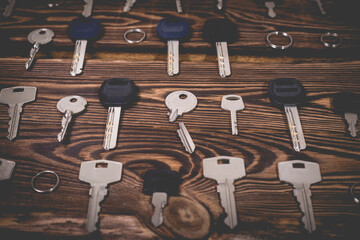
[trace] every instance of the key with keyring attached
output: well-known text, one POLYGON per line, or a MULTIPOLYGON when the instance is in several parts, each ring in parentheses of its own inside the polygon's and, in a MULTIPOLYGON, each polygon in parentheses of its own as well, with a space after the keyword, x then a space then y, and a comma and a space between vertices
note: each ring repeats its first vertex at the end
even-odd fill
POLYGON ((217 191, 220 195, 221 204, 225 211, 227 215, 225 219, 224 218, 224 223, 232 229, 237 226, 237 216, 235 200, 234 191, 235 191, 234 182, 235 180, 243 177, 246 175, 244 161, 242 158, 239 158, 227 156, 218 156, 220 157, 215 157, 203 159, 203 173, 204 177, 212 179, 217 181, 217 191))
POLYGON ((302 128, 297 106, 301 104, 305 101, 306 95, 305 90, 300 81, 294 78, 279 78, 270 81, 268 88, 268 93, 272 104, 277 107, 284 108, 287 118, 290 132, 293 144, 294 150, 298 152, 306 148, 306 144, 302 128))
POLYGON ((100 204, 104 199, 108 192, 107 187, 108 184, 120 181, 122 173, 122 163, 118 162, 111 161, 105 160, 95 160, 93 161, 82 162, 80 169, 79 175, 79 179, 90 184, 91 188, 89 192, 90 197, 89 201, 86 228, 87 232, 93 232, 97 229, 96 225, 99 219, 100 204))
POLYGON ((168 196, 173 196, 178 195, 179 187, 181 181, 180 176, 177 172, 171 170, 159 169, 152 169, 154 170, 149 170, 145 173, 144 178, 143 193, 147 195, 152 195, 152 204, 154 207, 154 212, 152 216, 151 221, 155 227, 160 226, 163 222, 162 210, 167 204, 167 200, 168 196))
POLYGON ((119 79, 109 79, 104 81, 101 86, 98 93, 101 104, 107 108, 108 108, 108 114, 106 127, 104 141, 103 145, 105 150, 114 149, 116 146, 118 134, 118 130, 122 108, 128 106, 134 102, 136 97, 136 87, 133 81, 128 79, 118 78, 119 79))
POLYGON ((166 97, 165 102, 166 105, 170 111, 168 114, 169 116, 169 122, 173 122, 178 118, 176 117, 182 116, 183 113, 186 113, 191 111, 195 108, 197 104, 197 100, 196 96, 192 93, 188 91, 176 91, 171 93, 166 97))
POLYGON ((234 95, 226 95, 222 97, 222 101, 221 105, 222 109, 230 111, 231 115, 231 121, 232 131, 232 135, 238 135, 238 131, 237 120, 236 112, 244 109, 245 107, 244 103, 241 97, 242 96, 234 95))
POLYGON ((0 103, 6 104, 9 106, 8 113, 10 118, 7 138, 11 141, 17 136, 20 119, 20 113, 22 112, 22 108, 23 104, 33 102, 36 98, 37 87, 25 86, 17 86, 15 87, 5 88, 0 90, 0 103))
POLYGON ((36 55, 40 48, 40 46, 48 43, 52 41, 52 40, 55 35, 53 31, 49 29, 45 28, 41 28, 39 29, 35 29, 34 31, 30 32, 28 36, 28 40, 33 46, 30 52, 30 55, 28 60, 25 64, 25 68, 28 69, 30 68, 34 60, 36 55))
POLYGON ((187 37, 190 32, 190 26, 186 19, 177 17, 168 17, 160 20, 157 26, 157 32, 159 36, 163 39, 167 41, 168 49, 168 61, 167 70, 169 77, 174 75, 179 74, 179 41, 183 40, 187 37))
POLYGON ((85 110, 86 104, 87 106, 87 101, 82 97, 80 96, 73 95, 65 97, 58 101, 57 106, 57 108, 60 112, 64 114, 63 118, 62 119, 62 127, 61 131, 57 136, 59 142, 62 142, 66 133, 69 124, 72 118, 72 116, 80 113, 85 110))
POLYGON ((301 210, 304 214, 302 218, 302 221, 304 224, 305 229, 307 229, 309 233, 315 231, 316 227, 312 204, 311 197, 310 185, 321 181, 321 174, 319 164, 300 160, 295 160, 291 161, 282 162, 278 163, 278 167, 279 177, 281 181, 287 182, 293 185, 294 187, 293 193, 300 205, 301 210))
POLYGON ((75 48, 71 68, 70 72, 72 76, 75 76, 82 73, 84 62, 85 55, 87 44, 89 40, 93 40, 100 35, 102 28, 100 20, 89 17, 87 18, 81 17, 71 21, 68 27, 68 33, 71 39, 75 40, 75 48))
POLYGON ((219 72, 219 75, 223 78, 231 75, 231 71, 228 50, 228 44, 236 41, 238 36, 237 29, 236 25, 228 19, 219 18, 217 19, 211 19, 206 21, 203 28, 203 35, 205 40, 216 46, 219 72))

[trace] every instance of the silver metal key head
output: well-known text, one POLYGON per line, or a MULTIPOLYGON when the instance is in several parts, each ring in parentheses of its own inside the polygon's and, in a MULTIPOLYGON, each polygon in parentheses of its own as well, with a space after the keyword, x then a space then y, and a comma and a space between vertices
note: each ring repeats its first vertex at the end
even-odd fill
POLYGON ((33 62, 38 51, 39 51, 40 45, 43 45, 48 43, 52 41, 52 40, 55 35, 53 31, 49 29, 45 28, 42 28, 38 29, 33 30, 35 31, 30 32, 28 36, 28 40, 33 46, 30 52, 30 55, 28 60, 25 64, 25 68, 28 69, 30 68, 33 62))
POLYGON ((73 96, 69 96, 65 97, 58 101, 57 105, 57 109, 62 113, 65 114, 62 119, 62 127, 61 131, 58 135, 57 137, 59 142, 63 140, 66 133, 66 131, 71 120, 73 115, 79 114, 80 113, 85 110, 86 106, 87 106, 87 102, 84 98, 80 96, 72 95, 73 96))
POLYGON ((13 170, 16 164, 14 161, 12 161, 0 158, 0 180, 5 180, 10 179, 13 172, 13 170))
POLYGON ((293 193, 300 205, 301 210, 304 214, 302 218, 302 221, 304 224, 305 229, 307 229, 309 233, 315 231, 316 227, 312 204, 311 197, 310 185, 317 182, 321 182, 321 175, 319 165, 316 163, 308 162, 300 160, 294 160, 292 161, 282 162, 278 163, 279 175, 280 180, 290 183, 294 186, 293 193))
POLYGON ((111 161, 105 160, 94 160, 96 161, 83 162, 80 169, 79 178, 80 180, 91 184, 91 188, 89 192, 90 197, 89 202, 87 218, 86 228, 88 232, 93 232, 97 229, 96 225, 99 219, 100 205, 104 198, 107 194, 107 190, 106 188, 108 184, 121 180, 122 167, 122 163, 118 162, 111 161))
POLYGON ((10 118, 7 138, 11 141, 17 136, 20 119, 20 114, 22 111, 22 105, 34 101, 36 98, 36 94, 37 88, 28 86, 17 86, 15 87, 5 88, 1 90, 0 95, 0 103, 9 105, 8 113, 10 118))
POLYGON ((170 111, 168 114, 169 116, 169 122, 173 122, 178 118, 176 117, 182 116, 183 113, 186 113, 191 111, 195 108, 197 104, 197 100, 196 96, 192 93, 188 91, 176 91, 171 93, 166 97, 165 101, 166 105, 170 111))
POLYGON ((222 109, 230 111, 231 115, 231 121, 232 131, 232 135, 238 135, 238 131, 237 120, 236 112, 245 108, 245 106, 241 96, 235 95, 226 95, 222 97, 222 101, 221 105, 222 109))

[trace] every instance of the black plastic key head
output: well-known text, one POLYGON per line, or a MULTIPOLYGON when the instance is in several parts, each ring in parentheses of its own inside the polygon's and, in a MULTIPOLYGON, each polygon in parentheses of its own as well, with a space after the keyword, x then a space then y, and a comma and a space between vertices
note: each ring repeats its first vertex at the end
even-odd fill
POLYGON ((160 37, 166 40, 180 40, 185 38, 190 32, 190 26, 186 19, 177 17, 169 17, 160 20, 157 26, 157 32, 160 37))
POLYGON ((302 104, 305 100, 306 96, 305 90, 301 83, 301 82, 294 78, 279 78, 270 81, 268 89, 269 98, 274 105, 279 107, 290 104, 298 105, 302 104))
POLYGON ((335 111, 342 114, 347 113, 355 113, 360 114, 360 94, 353 93, 349 92, 342 92, 335 94, 333 98, 333 107, 335 111))
POLYGON ((168 196, 172 195, 173 196, 178 194, 180 184, 181 180, 179 173, 171 170, 167 170, 155 169, 154 170, 150 170, 146 172, 144 177, 143 192, 144 194, 151 195, 155 192, 163 192, 167 193, 168 196))
POLYGON ((128 79, 118 78, 110 79, 104 81, 101 86, 98 93, 100 101, 105 107, 110 107, 125 106, 130 104, 134 102, 136 97, 136 87, 133 81, 128 79))
POLYGON ((95 37, 100 35, 102 28, 100 21, 100 20, 92 18, 87 18, 81 17, 75 19, 71 21, 68 27, 68 33, 71 39, 78 40, 87 40, 95 38, 95 37))
POLYGON ((222 42, 224 42, 231 43, 236 41, 238 37, 238 34, 236 25, 232 22, 230 20, 221 18, 216 18, 218 19, 211 19, 206 21, 203 28, 203 36, 205 40, 211 43, 222 42))

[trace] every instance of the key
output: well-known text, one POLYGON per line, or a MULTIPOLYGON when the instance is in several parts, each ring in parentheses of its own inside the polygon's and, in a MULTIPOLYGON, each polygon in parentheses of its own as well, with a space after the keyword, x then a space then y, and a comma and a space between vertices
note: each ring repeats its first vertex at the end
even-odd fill
POLYGON ((107 194, 107 185, 115 182, 120 181, 122 172, 122 163, 106 160, 95 160, 93 161, 82 162, 81 165, 79 175, 79 179, 90 184, 91 188, 89 192, 90 197, 89 201, 86 228, 87 232, 93 232, 97 229, 96 225, 99 219, 100 205, 104 198, 107 194))
POLYGON ((235 180, 243 177, 246 175, 244 161, 242 158, 231 157, 227 156, 218 156, 220 157, 215 157, 203 159, 203 173, 204 177, 212 179, 217 181, 217 191, 220 195, 221 204, 225 211, 227 215, 225 219, 224 218, 224 223, 232 229, 237 226, 237 215, 235 201, 234 190, 235 192, 234 182, 235 180))
POLYGON ((348 129, 350 136, 355 137, 357 136, 357 130, 356 125, 358 121, 358 114, 360 114, 360 94, 353 93, 349 92, 341 92, 336 94, 335 94, 333 98, 333 105, 335 112, 342 114, 343 114, 346 121, 348 125, 348 129))
POLYGON ((52 40, 55 35, 53 31, 49 29, 45 28, 41 28, 39 29, 35 29, 34 31, 30 32, 28 36, 28 40, 33 46, 30 52, 30 55, 28 60, 25 64, 25 68, 28 69, 30 68, 34 60, 36 55, 40 48, 40 46, 48 43, 52 41, 52 40))
POLYGON ((222 109, 230 111, 231 115, 231 121, 232 131, 232 135, 238 135, 238 130, 237 121, 236 112, 244 109, 245 107, 244 103, 241 97, 242 96, 234 95, 226 95, 222 97, 222 101, 221 105, 222 109))
POLYGON ((99 90, 99 97, 100 101, 108 110, 108 115, 103 146, 105 150, 112 149, 116 147, 118 133, 118 129, 120 121, 120 118, 122 107, 127 107, 135 101, 136 93, 136 88, 134 82, 128 79, 117 78, 119 79, 109 79, 104 81, 101 86, 99 90))
POLYGON ((177 17, 168 17, 170 18, 165 18, 159 21, 157 25, 157 32, 159 36, 163 39, 167 41, 168 49, 168 61, 167 70, 169 77, 174 75, 179 74, 179 41, 183 40, 187 37, 190 32, 190 26, 186 19, 177 17))
POLYGON ((0 181, 2 180, 6 180, 11 178, 14 168, 16 164, 14 161, 7 160, 2 158, 0 158, 0 181))
POLYGON ((179 128, 177 131, 178 135, 180 138, 182 143, 185 148, 185 150, 191 154, 195 151, 195 145, 184 123, 183 122, 179 122, 179 128))
POLYGON ((57 105, 57 109, 62 113, 64 114, 63 118, 62 119, 62 127, 61 131, 57 136, 58 142, 62 142, 66 133, 69 124, 72 118, 72 116, 80 113, 84 111, 87 104, 87 102, 83 97, 79 96, 71 95, 73 96, 69 96, 65 97, 58 101, 57 105))
POLYGON ((125 7, 124 5, 123 11, 125 12, 129 12, 134 4, 135 4, 136 0, 126 0, 125 7))
POLYGON ((321 175, 319 165, 316 163, 308 162, 300 160, 295 160, 291 161, 282 162, 278 163, 278 167, 279 177, 281 181, 287 182, 293 185, 294 187, 293 193, 300 205, 301 211, 305 214, 302 218, 302 222, 304 223, 305 229, 307 229, 309 233, 315 231, 316 227, 312 204, 311 200, 311 196, 310 185, 321 181, 321 175))
POLYGON ((12 13, 15 6, 16 0, 7 0, 8 2, 4 10, 3 15, 6 18, 10 16, 11 16, 12 13))
POLYGON ((301 104, 305 101, 306 95, 305 90, 302 85, 301 82, 296 79, 292 78, 279 78, 270 81, 268 89, 269 98, 274 106, 280 107, 284 106, 285 111, 287 118, 290 132, 294 149, 294 150, 298 152, 306 148, 306 144, 298 112, 297 105, 301 104))
POLYGON ((20 113, 22 112, 22 108, 23 104, 33 102, 36 98, 37 87, 23 86, 17 86, 15 87, 5 88, 1 90, 0 95, 0 103, 6 104, 9 106, 8 113, 10 118, 8 132, 9 133, 7 137, 10 141, 14 140, 18 132, 18 128, 20 120, 20 113))
POLYGON ((197 103, 197 99, 195 95, 188 91, 174 91, 167 96, 165 100, 166 105, 170 111, 168 114, 169 118, 169 122, 173 122, 178 118, 176 117, 182 116, 183 113, 186 113, 191 111, 196 107, 197 103))
POLYGON ((176 172, 171 170, 159 169, 152 169, 154 170, 149 170, 145 173, 144 178, 143 189, 143 193, 147 195, 152 195, 152 204, 154 207, 154 212, 151 218, 152 224, 156 227, 160 226, 163 222, 162 212, 164 208, 167 204, 167 200, 168 196, 174 196, 178 195, 179 188, 181 180, 180 175, 176 172))
POLYGON ((275 2, 273 1, 265 1, 265 6, 268 10, 268 16, 272 18, 275 18, 276 16, 276 14, 274 10, 275 6, 275 2))
POLYGON ((203 28, 203 33, 205 40, 216 46, 219 72, 219 75, 224 78, 231 75, 230 63, 229 59, 228 50, 227 44, 237 41, 237 29, 234 23, 227 19, 217 18, 219 19, 211 19, 206 21, 203 28))
POLYGON ((176 0, 176 4, 177 12, 179 13, 183 13, 181 2, 181 0, 176 0))
POLYGON ((217 0, 217 6, 218 10, 222 10, 223 8, 223 1, 225 0, 217 0))
POLYGON ((87 18, 81 17, 71 21, 68 27, 68 33, 71 39, 75 40, 75 48, 70 73, 73 76, 75 76, 82 73, 84 62, 85 55, 87 44, 90 39, 95 40, 95 37, 99 37, 102 30, 102 26, 101 25, 100 20, 89 17, 87 18))
POLYGON ((82 0, 85 2, 84 7, 84 11, 83 9, 82 15, 86 18, 90 17, 92 12, 93 4, 93 0, 82 0))
POLYGON ((318 6, 321 13, 321 14, 325 15, 326 13, 323 8, 321 0, 314 0, 318 6))

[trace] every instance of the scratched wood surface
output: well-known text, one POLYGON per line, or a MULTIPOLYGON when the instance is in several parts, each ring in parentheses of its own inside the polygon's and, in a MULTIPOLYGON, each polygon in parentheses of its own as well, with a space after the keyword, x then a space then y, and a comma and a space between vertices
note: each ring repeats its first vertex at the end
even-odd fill
POLYGON ((38 90, 36 102, 24 105, 18 139, 13 142, 6 140, 8 120, 7 107, 0 104, 0 157, 17 162, 12 179, 0 183, 0 229, 1 239, 35 238, 40 239, 304 239, 357 239, 359 234, 360 207, 352 202, 348 188, 360 179, 359 138, 349 138, 343 117, 332 110, 332 95, 340 91, 360 92, 359 46, 360 30, 347 0, 342 4, 332 1, 323 1, 327 16, 321 15, 314 1, 283 1, 279 6, 277 19, 268 18, 264 7, 257 1, 226 1, 226 12, 220 13, 215 10, 216 1, 183 1, 184 15, 192 25, 193 35, 181 46, 180 76, 168 77, 166 73, 166 44, 156 36, 156 24, 163 16, 176 15, 174 1, 138 1, 128 15, 121 12, 125 1, 95 1, 93 16, 102 20, 105 32, 101 39, 89 46, 84 73, 72 78, 69 73, 74 43, 67 37, 67 23, 82 13, 82 1, 67 1, 58 9, 48 9, 42 1, 19 1, 12 17, 0 21, 2 48, 0 52, 0 88, 19 85, 37 86, 38 90), (299 159, 320 163, 323 181, 311 187, 317 230, 311 235, 306 233, 300 220, 302 216, 299 206, 292 194, 292 187, 278 180, 277 162, 299 159), (122 181, 109 186, 109 194, 101 206, 99 231, 89 235, 85 229, 89 185, 80 181, 78 175, 81 162, 104 159, 122 162, 124 166, 122 181), (279 77, 295 77, 301 81, 307 92, 307 101, 299 110, 308 149, 297 153, 293 151, 284 112, 272 106, 267 96, 267 85, 270 80, 279 77), (236 209, 239 223, 234 230, 228 229, 223 222, 225 215, 220 204, 215 181, 203 178, 201 159, 223 155, 244 158, 247 176, 235 182, 236 209), (107 112, 99 102, 96 92, 104 79, 123 77, 133 79, 139 89, 137 102, 130 108, 123 110, 117 148, 106 152, 102 146, 107 112), (182 179, 179 196, 170 197, 164 212, 164 223, 159 229, 152 226, 150 219, 153 210, 150 196, 142 194, 142 177, 148 169, 172 169, 180 172, 182 179), (239 31, 239 40, 230 46, 232 76, 222 80, 218 74, 214 49, 201 38, 201 27, 208 18, 225 16, 237 23, 239 31), (189 90, 198 97, 198 107, 192 112, 184 115, 179 119, 185 123, 196 144, 196 152, 191 155, 185 152, 177 135, 178 122, 169 123, 164 102, 166 96, 174 90, 189 90), (89 103, 86 112, 75 117, 63 144, 57 142, 56 136, 60 130, 61 114, 56 108, 58 99, 73 94, 83 96, 89 103), (23 68, 31 46, 26 39, 28 32, 43 26, 53 29, 57 35, 52 43, 41 48, 34 66, 29 72, 23 68), (54 170, 61 176, 61 186, 51 194, 37 194, 32 189, 30 183, 32 177, 41 170, 54 170), (239 136, 231 136, 230 114, 219 107, 222 95, 235 93, 243 97, 246 108, 238 114, 239 136), (278 29, 288 31, 294 38, 294 46, 286 51, 272 51, 264 42, 265 33, 278 29), (325 49, 319 41, 320 34, 329 30, 337 31, 345 41, 339 49, 325 49), (147 31, 147 40, 137 45, 128 45, 123 38, 123 32, 132 27, 139 27, 147 31), (346 9, 348 15, 339 16, 346 9))

